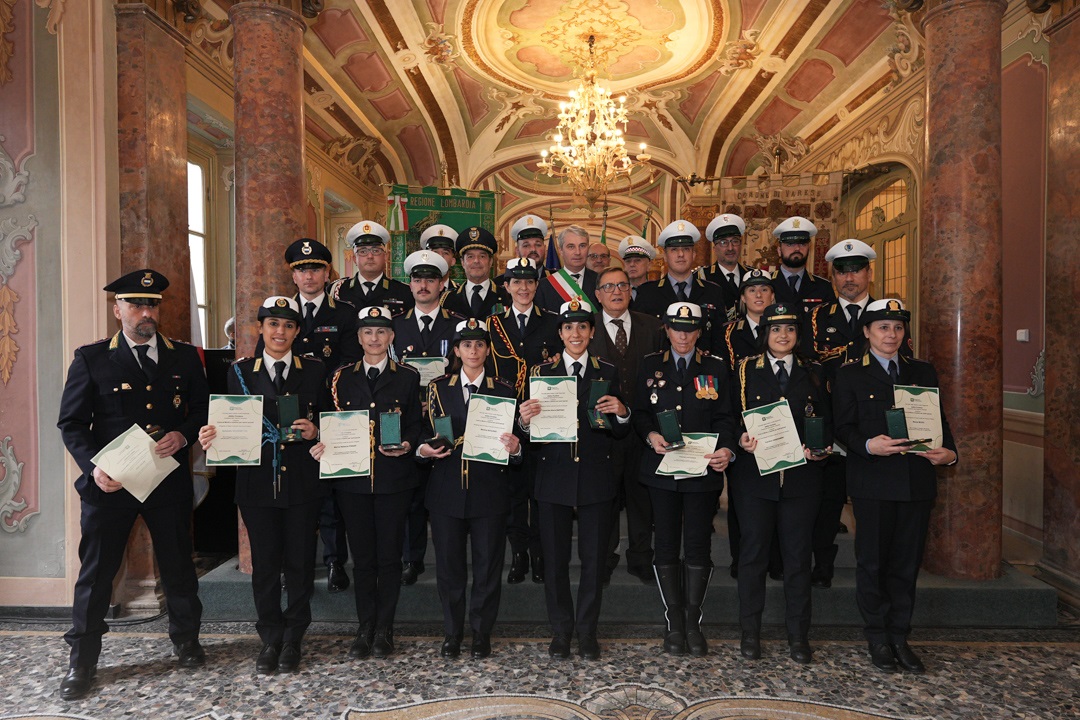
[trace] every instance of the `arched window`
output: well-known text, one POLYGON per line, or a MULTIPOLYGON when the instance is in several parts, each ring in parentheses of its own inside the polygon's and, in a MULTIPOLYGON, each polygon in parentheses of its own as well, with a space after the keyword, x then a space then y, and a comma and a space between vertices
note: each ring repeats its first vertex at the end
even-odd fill
POLYGON ((874 265, 874 282, 871 291, 875 297, 897 297, 909 306, 913 295, 911 265, 914 233, 916 229, 915 201, 910 170, 902 166, 864 184, 854 191, 852 236, 864 241, 876 250, 878 258, 874 265))

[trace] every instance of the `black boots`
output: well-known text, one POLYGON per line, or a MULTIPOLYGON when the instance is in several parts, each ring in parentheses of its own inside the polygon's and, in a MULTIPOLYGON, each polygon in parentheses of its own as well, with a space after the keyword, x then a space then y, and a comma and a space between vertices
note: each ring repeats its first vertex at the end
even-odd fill
POLYGON ((702 657, 708 654, 708 648, 706 640, 700 628, 700 622, 702 618, 702 607, 713 571, 712 567, 701 567, 684 565, 685 585, 686 617, 685 635, 690 654, 695 657, 702 657))
POLYGON ((670 565, 654 565, 654 571, 665 608, 665 615, 666 623, 663 648, 666 653, 674 655, 683 655, 687 653, 685 605, 681 572, 681 563, 670 565))

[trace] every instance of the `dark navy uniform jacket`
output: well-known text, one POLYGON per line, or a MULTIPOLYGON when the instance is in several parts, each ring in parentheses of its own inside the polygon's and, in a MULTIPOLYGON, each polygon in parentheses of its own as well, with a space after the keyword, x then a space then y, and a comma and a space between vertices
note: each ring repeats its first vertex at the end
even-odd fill
MULTIPOLYGON (((312 331, 305 333, 303 321, 300 325, 300 331, 293 343, 292 350, 295 354, 320 360, 325 373, 329 374, 342 364, 354 362, 363 355, 357 334, 357 309, 351 304, 342 300, 336 300, 327 292, 315 316, 315 324, 312 331)), ((264 347, 261 336, 257 342, 254 357, 261 357, 264 347)), ((304 313, 304 300, 297 294, 292 297, 299 304, 302 316, 304 313)))
POLYGON ((520 331, 517 314, 512 305, 503 312, 489 317, 487 323, 491 344, 491 359, 498 377, 514 385, 520 397, 523 397, 526 376, 533 367, 547 361, 561 351, 562 343, 558 336, 559 316, 534 304, 529 314, 524 335, 520 331))
MULTIPOLYGON (((716 356, 722 353, 722 329, 727 320, 726 308, 724 302, 722 289, 716 284, 702 280, 692 273, 688 279, 689 286, 689 302, 699 305, 702 310, 702 332, 697 346, 716 356)), ((632 307, 636 311, 653 315, 662 319, 668 307, 678 301, 675 288, 669 281, 669 277, 666 275, 659 280, 645 283, 640 286, 632 307)))
POLYGON ((371 306, 386 306, 394 316, 406 311, 414 306, 415 302, 409 285, 390 278, 385 273, 382 279, 375 286, 369 295, 365 295, 361 279, 356 275, 346 278, 342 278, 333 283, 329 292, 335 299, 341 299, 351 304, 358 310, 371 306))
POLYGON ((814 275, 807 270, 799 283, 798 298, 792 291, 787 279, 779 268, 772 273, 771 283, 774 291, 775 302, 789 305, 801 308, 803 315, 808 316, 816 307, 833 302, 836 298, 832 284, 828 279, 814 275))

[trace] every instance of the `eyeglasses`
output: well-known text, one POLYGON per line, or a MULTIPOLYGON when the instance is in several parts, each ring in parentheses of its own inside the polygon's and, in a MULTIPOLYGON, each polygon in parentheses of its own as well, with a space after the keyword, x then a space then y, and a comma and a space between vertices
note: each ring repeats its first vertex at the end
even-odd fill
POLYGON ((624 281, 617 283, 606 283, 597 287, 597 289, 607 293, 612 293, 617 289, 623 292, 629 291, 632 285, 628 282, 624 281))
POLYGON ((589 254, 587 256, 588 259, 593 260, 610 259, 610 255, 606 253, 600 254, 602 253, 595 253, 589 254))
POLYGON ((742 241, 741 238, 731 238, 729 239, 720 239, 713 242, 715 246, 725 247, 731 245, 740 245, 742 241))
POLYGON ((385 253, 385 249, 382 247, 359 247, 355 249, 356 255, 364 257, 369 256, 380 256, 385 253))

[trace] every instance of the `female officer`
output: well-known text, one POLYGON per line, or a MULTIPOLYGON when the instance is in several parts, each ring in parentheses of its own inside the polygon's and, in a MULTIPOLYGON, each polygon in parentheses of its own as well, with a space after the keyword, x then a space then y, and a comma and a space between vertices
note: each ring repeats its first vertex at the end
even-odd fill
POLYGON ((635 430, 654 451, 641 457, 640 479, 648 488, 654 515, 655 537, 654 569, 665 610, 666 625, 663 649, 670 654, 704 656, 708 653, 707 643, 700 629, 701 608, 712 573, 711 548, 712 521, 723 484, 722 474, 736 454, 736 422, 732 411, 729 375, 725 362, 694 349, 702 328, 701 308, 691 303, 677 302, 665 309, 665 327, 671 349, 645 356, 639 371, 633 418, 635 430), (717 433, 716 450, 708 455, 708 469, 701 478, 676 479, 655 474, 663 456, 670 449, 660 430, 657 412, 675 411, 682 432, 717 433), (680 541, 684 552, 685 569, 680 561, 680 541))
POLYGON ((942 407, 941 416, 942 437, 931 444, 939 446, 924 452, 909 452, 910 442, 889 437, 886 412, 894 403, 894 385, 938 387, 938 379, 932 364, 899 354, 906 337, 910 314, 898 299, 871 301, 864 312, 863 333, 870 347, 862 357, 839 368, 833 389, 835 436, 847 449, 847 481, 856 521, 856 600, 863 618, 872 664, 884 672, 896 672, 899 667, 916 674, 926 671, 922 662, 908 644, 918 572, 923 556, 930 515, 936 494, 936 467, 957 462, 956 447, 942 407))
POLYGON ((742 547, 739 559, 738 586, 742 635, 740 650, 745 659, 760 658, 760 627, 765 598, 765 577, 774 536, 778 536, 778 544, 783 560, 783 577, 790 658, 805 665, 812 661, 808 635, 811 613, 811 588, 810 579, 813 526, 821 498, 821 460, 827 456, 831 413, 819 366, 798 356, 799 317, 792 307, 774 303, 762 314, 760 345, 764 353, 741 360, 737 370, 737 411, 743 412, 786 399, 801 439, 806 443, 805 417, 820 416, 821 434, 814 453, 803 444, 804 465, 762 476, 752 454, 757 450, 758 439, 743 431, 740 440, 740 457, 729 472, 729 492, 734 490, 738 514, 742 521, 742 547))
MULTIPOLYGON (((445 637, 441 650, 442 657, 459 657, 465 620, 467 567, 466 541, 470 538, 473 583, 469 606, 473 658, 485 658, 491 654, 490 637, 499 609, 506 526, 510 503, 509 471, 505 465, 462 460, 462 443, 467 421, 469 401, 473 393, 515 399, 516 393, 513 385, 486 373, 485 366, 489 353, 489 340, 485 324, 475 318, 458 323, 453 341, 453 357, 449 373, 432 381, 427 388, 427 437, 435 438, 436 418, 450 417, 453 429, 452 445, 442 446, 430 441, 419 445, 418 456, 434 460, 427 487, 426 500, 437 563, 437 584, 443 608, 445 637)), ((511 433, 506 433, 499 438, 510 455, 510 463, 519 464, 522 458, 520 439, 511 433)))
MULTIPOLYGON (((386 307, 372 306, 359 311, 359 338, 364 354, 362 361, 337 369, 330 384, 336 410, 368 410, 371 424, 372 452, 370 475, 334 481, 333 490, 344 520, 351 553, 354 558, 354 586, 359 631, 348 652, 352 658, 387 657, 394 652, 393 625, 401 584, 404 529, 412 492, 420 483, 419 469, 412 456, 418 444, 422 423, 417 371, 407 365, 396 363, 387 354, 394 337, 390 312, 386 307), (382 413, 397 413, 400 421, 400 443, 384 446, 382 438, 382 413)), ((325 446, 321 442, 312 449, 316 459, 321 458, 325 446)))
MULTIPOLYGON (((263 395, 263 440, 261 465, 237 467, 235 498, 250 538, 253 594, 258 618, 256 628, 264 645, 257 660, 256 671, 267 675, 278 669, 288 672, 296 671, 301 657, 301 640, 311 621, 310 601, 313 593, 317 519, 328 487, 319 478, 319 469, 309 452, 318 430, 311 419, 322 409, 328 409, 323 363, 317 359, 295 356, 290 348, 299 332, 301 317, 299 306, 294 299, 276 296, 268 298, 258 311, 263 351, 260 357, 237 360, 226 377, 230 394, 263 395), (301 434, 301 442, 280 443, 277 399, 285 394, 299 396, 300 417, 291 427, 301 434), (281 610, 282 577, 284 573, 288 599, 286 610, 281 610)), ((218 432, 209 424, 200 430, 199 441, 204 450, 211 448, 218 432)))
MULTIPOLYGON (((532 377, 575 375, 577 392, 577 443, 543 443, 534 450, 538 455, 535 494, 539 507, 539 526, 545 564, 545 591, 549 621, 554 635, 548 650, 552 657, 569 658, 572 633, 577 630, 579 655, 586 660, 598 660, 601 652, 596 633, 600 609, 610 528, 614 516, 617 485, 610 461, 614 440, 630 434, 629 411, 619 397, 619 382, 615 366, 587 351, 594 332, 594 315, 588 305, 575 299, 560 306, 559 335, 565 348, 559 357, 533 368, 532 377), (582 564, 575 615, 569 576, 574 508, 578 517, 578 553, 582 564), (607 382, 607 390, 591 409, 588 405, 593 381, 607 382), (594 408, 605 415, 607 428, 594 430, 587 414, 594 408)), ((523 430, 530 426, 532 419, 544 412, 539 399, 531 398, 521 404, 520 415, 523 430)))

